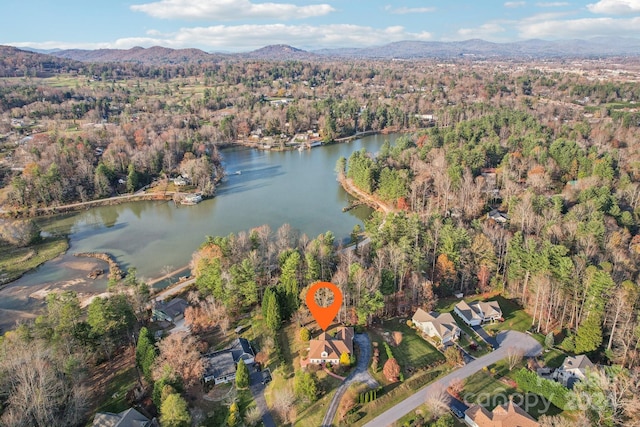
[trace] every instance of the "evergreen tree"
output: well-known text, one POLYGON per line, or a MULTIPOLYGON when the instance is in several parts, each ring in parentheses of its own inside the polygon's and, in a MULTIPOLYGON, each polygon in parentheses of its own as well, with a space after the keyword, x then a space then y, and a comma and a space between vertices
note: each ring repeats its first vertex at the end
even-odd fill
POLYGON ((578 354, 590 352, 595 350, 602 344, 603 338, 601 319, 600 315, 592 312, 582 323, 577 329, 575 341, 575 352, 578 354))
POLYGON ((146 379, 150 381, 151 379, 151 368, 157 355, 153 337, 150 332, 146 327, 142 327, 140 330, 136 348, 136 362, 146 379))
POLYGON ((160 420, 163 427, 188 427, 191 423, 191 417, 188 410, 186 401, 178 393, 172 393, 167 396, 162 402, 160 409, 160 420))
POLYGON ((280 278, 280 285, 284 298, 284 303, 281 307, 282 309, 282 318, 287 321, 293 313, 298 309, 300 303, 299 300, 299 288, 297 276, 301 258, 299 253, 293 250, 284 262, 280 278))
POLYGON ((317 383, 313 374, 306 371, 302 371, 296 374, 294 386, 295 393, 298 397, 307 401, 308 402, 313 402, 317 400, 318 394, 318 390, 317 383))
POLYGON ((127 188, 127 191, 131 193, 135 191, 138 185, 138 176, 133 163, 130 163, 128 167, 128 172, 126 184, 127 188))
POLYGON ((240 359, 237 364, 236 379, 235 378, 237 388, 242 389, 246 389, 249 385, 249 372, 247 367, 245 364, 243 359, 240 359))
POLYGON ((268 328, 273 331, 276 331, 280 328, 282 319, 281 318, 281 314, 280 307, 278 303, 278 299, 275 292, 273 288, 268 288, 265 292, 262 303, 262 310, 265 321, 268 328))

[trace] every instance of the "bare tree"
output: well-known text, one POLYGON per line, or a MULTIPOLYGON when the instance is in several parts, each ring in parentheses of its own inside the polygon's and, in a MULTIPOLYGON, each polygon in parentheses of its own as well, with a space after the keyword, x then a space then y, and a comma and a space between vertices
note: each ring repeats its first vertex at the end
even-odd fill
POLYGON ((159 354, 154 364, 153 376, 156 380, 163 377, 166 373, 168 369, 183 379, 186 385, 192 385, 198 382, 204 372, 204 363, 200 351, 198 351, 199 345, 195 337, 185 332, 179 332, 170 335, 159 343, 159 354))
POLYGON ((282 420, 284 424, 288 424, 291 420, 291 412, 293 404, 295 400, 295 396, 293 391, 289 388, 285 388, 275 392, 274 395, 273 407, 282 420))
POLYGON ((507 358, 509 369, 509 370, 513 370, 522 360, 524 356, 524 353, 522 349, 514 347, 510 347, 507 351, 507 358))
POLYGON ((433 419, 437 419, 443 416, 448 410, 450 397, 444 388, 440 388, 428 393, 426 398, 425 403, 433 419))

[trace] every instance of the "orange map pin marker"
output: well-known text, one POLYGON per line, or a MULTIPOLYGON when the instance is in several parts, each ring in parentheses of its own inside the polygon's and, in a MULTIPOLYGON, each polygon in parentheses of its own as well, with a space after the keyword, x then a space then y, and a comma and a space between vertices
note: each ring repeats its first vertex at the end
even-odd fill
POLYGON ((343 296, 341 291, 335 284, 328 282, 317 282, 310 287, 307 293, 305 301, 312 315, 322 329, 326 331, 333 321, 339 310, 343 300, 343 296), (331 290, 334 296, 334 301, 330 306, 324 307, 317 304, 315 300, 315 293, 322 288, 327 288, 331 290))

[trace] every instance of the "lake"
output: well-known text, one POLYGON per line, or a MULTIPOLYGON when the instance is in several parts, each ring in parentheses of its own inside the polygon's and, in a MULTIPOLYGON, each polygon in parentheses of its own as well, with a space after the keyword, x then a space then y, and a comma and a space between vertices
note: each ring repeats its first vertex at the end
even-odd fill
MULTIPOLYGON (((272 152, 241 148, 222 149, 227 176, 217 189, 216 196, 193 206, 177 206, 171 201, 148 201, 93 208, 86 211, 40 219, 39 224, 45 232, 69 235, 70 249, 66 254, 45 264, 0 290, 0 328, 10 328, 19 317, 30 317, 44 306, 42 298, 50 289, 72 289, 83 295, 103 292, 106 288, 106 279, 89 280, 85 275, 94 268, 104 268, 104 264, 91 259, 73 257, 75 252, 107 252, 113 254, 124 270, 135 266, 139 277, 146 279, 155 278, 189 263, 192 254, 207 236, 226 235, 268 224, 274 232, 285 222, 312 238, 329 230, 333 232, 337 241, 348 242, 351 230, 371 214, 371 208, 361 206, 346 212, 341 211, 353 200, 341 187, 336 179, 335 166, 339 156, 349 157, 352 152, 364 148, 371 152, 377 152, 385 140, 395 141, 397 134, 368 136, 348 143, 331 145, 303 151, 272 152)), ((169 283, 160 283, 158 287, 165 286, 169 283)))

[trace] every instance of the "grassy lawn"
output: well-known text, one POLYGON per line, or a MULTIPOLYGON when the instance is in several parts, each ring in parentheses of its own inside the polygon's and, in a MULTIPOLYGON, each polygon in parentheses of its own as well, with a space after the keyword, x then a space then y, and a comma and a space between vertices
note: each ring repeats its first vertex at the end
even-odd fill
MULTIPOLYGON (((383 322, 385 323, 380 327, 386 332, 392 333, 396 331, 402 332, 402 341, 397 347, 391 346, 391 347, 394 356, 398 361, 407 380, 414 371, 423 367, 444 359, 444 356, 432 345, 425 340, 413 329, 409 328, 404 320, 396 319, 383 322)), ((383 346, 380 346, 380 367, 384 366, 384 362, 386 362, 386 354, 383 346)), ((382 341, 382 339, 375 339, 375 341, 382 341)))
MULTIPOLYGON (((412 412, 404 416, 391 425, 394 427, 400 427, 409 426, 421 417, 423 419, 430 419, 430 414, 426 404, 421 405, 412 412)), ((453 421, 453 427, 467 427, 467 425, 460 419, 456 417, 451 414, 453 421)))
POLYGON ((488 372, 482 370, 467 378, 464 384, 464 390, 461 394, 462 400, 467 402, 480 404, 491 411, 496 406, 504 403, 509 400, 506 398, 517 390, 511 387, 495 378, 488 372))
POLYGON ((489 352, 488 346, 474 334, 470 336, 467 331, 463 331, 460 336, 458 343, 467 353, 476 358, 483 356, 489 352), (472 350, 471 346, 472 342, 476 344, 476 350, 472 350))
MULTIPOLYGON (((225 425, 229 416, 229 403, 223 400, 219 402, 211 402, 207 410, 208 415, 205 421, 200 425, 208 427, 216 427, 225 425)), ((238 390, 236 400, 238 404, 241 416, 243 416, 250 407, 255 406, 251 392, 248 390, 238 390)))
POLYGON ((489 410, 493 410, 497 406, 508 402, 511 397, 515 403, 524 409, 530 415, 537 419, 543 415, 555 416, 563 412, 542 397, 531 393, 526 393, 514 386, 501 381, 501 377, 505 379, 510 383, 513 383, 515 372, 523 366, 522 363, 516 366, 513 370, 509 371, 507 360, 502 360, 493 365, 490 365, 486 371, 482 370, 467 378, 464 384, 464 389, 461 395, 462 399, 470 403, 477 403, 489 410))
POLYGON ((403 400, 417 392, 422 388, 452 371, 447 365, 443 364, 432 369, 426 370, 421 370, 413 375, 411 379, 399 384, 399 382, 387 385, 383 389, 383 394, 379 395, 378 399, 371 403, 364 405, 363 409, 365 416, 359 420, 357 425, 363 425, 370 421, 403 400))
POLYGON ((530 315, 526 313, 522 307, 518 305, 515 301, 507 299, 499 295, 494 298, 499 304, 503 313, 504 322, 498 322, 490 324, 486 324, 484 327, 487 332, 497 332, 509 330, 514 330, 524 332, 530 328, 532 323, 532 319, 530 315))
POLYGON ((66 237, 54 237, 45 239, 40 243, 27 247, 19 248, 7 245, 0 245, 0 285, 8 283, 15 280, 28 271, 35 268, 41 264, 62 254, 68 249, 68 243, 66 237))
POLYGON ((552 348, 543 352, 541 357, 543 362, 546 367, 552 368, 556 368, 561 366, 567 356, 567 354, 560 350, 556 348, 552 348))
POLYGON ((119 413, 129 408, 130 406, 126 400, 127 393, 135 387, 137 380, 137 375, 135 366, 129 366, 115 373, 114 377, 108 383, 106 390, 105 397, 107 398, 98 408, 98 412, 106 412, 119 413))

